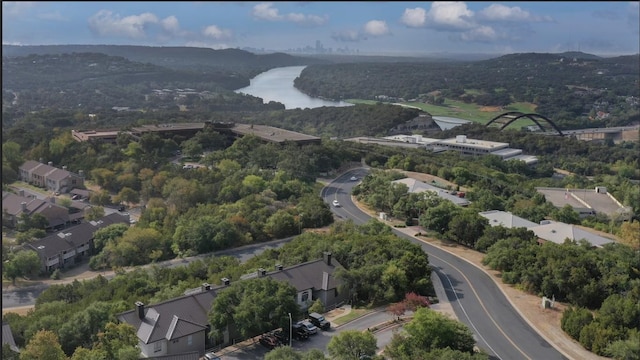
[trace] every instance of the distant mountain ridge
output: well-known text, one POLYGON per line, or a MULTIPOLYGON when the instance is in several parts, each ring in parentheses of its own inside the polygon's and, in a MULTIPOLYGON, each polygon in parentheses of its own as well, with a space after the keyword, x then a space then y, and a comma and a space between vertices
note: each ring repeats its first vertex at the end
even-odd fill
POLYGON ((224 68, 241 72, 251 76, 274 67, 293 66, 328 63, 329 61, 322 59, 290 55, 282 53, 264 54, 259 55, 247 51, 236 49, 229 49, 217 50, 206 48, 184 47, 163 47, 116 45, 42 45, 28 46, 2 45, 3 57, 18 57, 32 55, 40 55, 74 53, 101 53, 111 56, 119 56, 135 62, 148 63, 178 70, 193 69, 203 70, 209 68, 224 68))

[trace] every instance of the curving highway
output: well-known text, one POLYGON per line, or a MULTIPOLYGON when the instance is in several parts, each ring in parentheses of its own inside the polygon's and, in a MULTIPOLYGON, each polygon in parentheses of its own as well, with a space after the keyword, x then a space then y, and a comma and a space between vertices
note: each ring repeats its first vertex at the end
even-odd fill
MULTIPOLYGON (((548 360, 567 359, 535 331, 516 311, 499 288, 487 274, 470 263, 432 245, 420 241, 393 228, 395 235, 408 239, 419 246, 429 255, 430 263, 440 279, 449 300, 459 320, 467 325, 473 333, 479 347, 486 351, 492 358, 505 360, 526 359, 543 359, 548 360)), ((351 190, 359 182, 351 180, 352 176, 360 179, 368 174, 368 168, 358 168, 346 172, 324 187, 321 194, 325 202, 329 204, 337 217, 352 220, 358 225, 367 222, 371 217, 355 206, 351 200, 351 190), (336 207, 331 204, 335 199, 340 203, 340 207, 336 207)))

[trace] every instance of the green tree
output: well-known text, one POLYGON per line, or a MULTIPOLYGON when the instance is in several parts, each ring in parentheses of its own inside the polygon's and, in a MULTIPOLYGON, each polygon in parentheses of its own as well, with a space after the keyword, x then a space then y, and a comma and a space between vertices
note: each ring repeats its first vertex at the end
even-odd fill
POLYGON ((97 333, 98 340, 95 346, 96 349, 103 350, 107 353, 109 359, 135 360, 139 358, 140 350, 138 347, 138 339, 135 328, 129 324, 125 323, 117 323, 109 322, 105 324, 104 331, 97 333))
POLYGON ((4 360, 18 360, 19 358, 19 353, 12 350, 10 345, 7 343, 3 343, 2 348, 2 357, 0 357, 4 360))
POLYGON ((27 250, 22 250, 13 254, 10 259, 4 264, 3 271, 3 275, 11 280, 14 285, 17 277, 22 277, 31 275, 38 272, 42 266, 39 256, 35 251, 27 250))
POLYGON ((488 227, 488 220, 472 210, 468 209, 464 209, 458 213, 457 216, 453 217, 449 223, 449 231, 446 233, 448 238, 459 243, 472 248, 475 247, 476 242, 482 235, 486 227, 488 227))
POLYGON ((117 203, 127 203, 129 204, 138 203, 140 200, 139 192, 136 191, 128 187, 123 187, 120 191, 116 196, 114 200, 117 203))
POLYGON ((563 222, 569 224, 579 224, 580 222, 579 213, 574 210, 572 206, 567 204, 560 209, 556 210, 552 216, 556 221, 563 222))
POLYGON ((235 282, 220 292, 213 301, 211 310, 209 314, 209 320, 212 326, 212 336, 219 336, 232 323, 243 337, 254 336, 279 327, 286 328, 289 323, 289 312, 295 319, 300 311, 295 299, 297 291, 292 285, 266 277, 262 277, 235 282))
POLYGON ((635 360, 640 359, 640 330, 636 329, 629 330, 629 335, 627 339, 621 340, 617 340, 608 345, 604 351, 605 355, 611 357, 616 360, 635 360))
POLYGON ((576 308, 570 307, 564 311, 561 321, 561 328, 574 339, 579 340, 580 336, 581 329, 593 321, 593 317, 592 313, 588 310, 583 308, 576 308))
POLYGON ((367 356, 371 357, 375 355, 377 347, 377 343, 376 339, 372 333, 368 331, 364 332, 356 330, 346 330, 333 337, 332 337, 327 347, 329 353, 332 359, 341 360, 360 360, 363 356, 367 356))
POLYGON ((297 223, 294 218, 291 214, 284 210, 279 210, 271 216, 270 216, 265 225, 265 231, 269 234, 274 238, 282 238, 296 234, 298 231, 297 223))
POLYGON ((97 230, 94 234, 94 247, 96 252, 100 252, 104 247, 108 243, 114 241, 118 238, 122 236, 129 229, 129 225, 121 223, 115 223, 117 224, 112 224, 105 227, 97 230))
POLYGON ((448 201, 444 201, 434 207, 430 207, 420 218, 420 225, 426 228, 437 232, 444 235, 449 229, 449 225, 451 221, 461 210, 460 208, 448 201))
POLYGON ((320 298, 317 298, 309 308, 308 310, 311 314, 311 312, 315 312, 321 314, 325 312, 325 308, 320 298))
POLYGON ((2 144, 2 154, 3 164, 6 162, 9 166, 9 167, 15 171, 17 171, 20 166, 24 163, 24 161, 20 147, 20 145, 12 141, 7 141, 2 144))
POLYGON ((98 220, 103 217, 105 216, 105 211, 103 207, 101 206, 92 206, 86 209, 85 210, 85 218, 87 221, 91 221, 98 220))
POLYGON ((465 325, 457 321, 450 319, 442 314, 424 307, 417 309, 412 320, 404 326, 404 334, 397 334, 392 341, 392 343, 386 348, 392 359, 415 358, 419 354, 437 349, 451 348, 450 349, 468 353, 472 353, 475 341, 471 332, 465 325))
POLYGON ((54 332, 46 330, 40 330, 31 339, 25 348, 20 354, 20 360, 31 360, 35 359, 42 360, 66 360, 67 357, 62 349, 57 336, 54 332))

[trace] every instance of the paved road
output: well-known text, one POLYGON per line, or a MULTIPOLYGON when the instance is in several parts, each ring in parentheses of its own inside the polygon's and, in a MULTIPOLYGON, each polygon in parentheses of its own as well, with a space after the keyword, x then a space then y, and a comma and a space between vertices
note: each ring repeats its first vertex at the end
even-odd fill
MULTIPOLYGON (((34 305, 38 296, 52 284, 46 283, 35 285, 10 290, 2 289, 2 308, 4 309, 34 305)), ((233 249, 226 250, 213 253, 214 256, 226 255, 235 257, 244 262, 253 257, 269 249, 273 249, 281 247, 287 242, 291 241, 294 237, 276 240, 265 243, 255 244, 233 249)), ((162 267, 172 267, 183 266, 193 261, 206 257, 212 256, 212 254, 206 254, 182 259, 174 259, 155 264, 162 267)), ((105 278, 110 279, 114 277, 114 272, 105 272, 102 273, 105 278)), ((65 284, 64 279, 56 283, 65 284)), ((88 268, 87 264, 83 264, 84 267, 88 268)))
MULTIPOLYGON (((518 359, 566 359, 534 330, 514 309, 499 288, 485 272, 465 261, 432 245, 424 243, 395 229, 394 233, 419 245, 428 253, 430 262, 442 282, 446 294, 459 320, 466 324, 472 331, 479 347, 483 349, 494 358, 507 360, 518 359)), ((367 222, 371 217, 355 206, 351 200, 351 189, 358 183, 350 180, 353 175, 360 179, 367 174, 367 168, 358 168, 342 174, 322 190, 322 196, 326 203, 331 204, 333 200, 338 200, 341 206, 331 208, 339 218, 352 219, 357 225, 367 222)))

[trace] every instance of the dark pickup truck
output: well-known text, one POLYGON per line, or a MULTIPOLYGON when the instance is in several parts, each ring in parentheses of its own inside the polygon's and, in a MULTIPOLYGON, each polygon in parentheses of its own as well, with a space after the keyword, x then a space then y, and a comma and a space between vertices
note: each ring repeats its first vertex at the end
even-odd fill
POLYGON ((329 330, 331 325, 330 324, 322 315, 314 312, 309 314, 309 321, 317 327, 325 331, 329 330))

